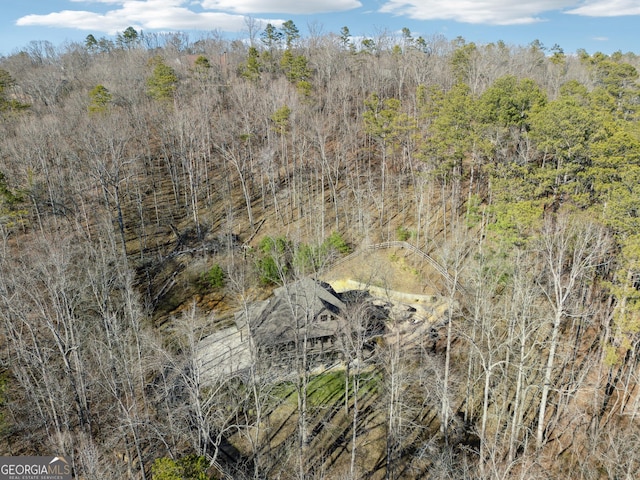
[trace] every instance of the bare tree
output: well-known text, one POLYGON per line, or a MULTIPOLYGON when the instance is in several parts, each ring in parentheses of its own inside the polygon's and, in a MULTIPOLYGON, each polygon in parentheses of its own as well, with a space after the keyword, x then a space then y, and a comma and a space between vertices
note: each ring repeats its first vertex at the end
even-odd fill
POLYGON ((584 309, 580 295, 582 283, 590 280, 592 272, 601 261, 607 250, 609 242, 604 228, 594 223, 570 216, 565 213, 548 217, 541 232, 540 247, 540 256, 545 265, 545 277, 541 279, 544 293, 551 309, 550 329, 538 417, 536 440, 538 448, 542 447, 548 435, 546 412, 549 395, 552 389, 555 375, 556 355, 560 346, 560 331, 562 322, 568 319, 578 319, 583 315, 584 309))
POLYGON ((440 412, 441 420, 441 430, 448 445, 449 439, 449 430, 452 411, 450 391, 451 361, 451 354, 454 331, 453 324, 460 307, 456 299, 460 286, 461 275, 464 268, 468 245, 470 239, 464 236, 462 225, 457 224, 452 226, 449 241, 442 247, 441 258, 446 270, 444 278, 447 295, 448 308, 445 314, 447 327, 446 334, 445 361, 443 379, 443 392, 440 412))
POLYGON ((351 451, 349 473, 351 480, 361 477, 356 464, 358 445, 358 433, 360 429, 360 409, 359 398, 361 385, 371 380, 370 376, 365 373, 370 371, 375 361, 374 355, 375 339, 384 331, 383 314, 379 308, 374 306, 369 299, 361 298, 347 306, 347 310, 341 313, 338 336, 346 368, 345 381, 345 411, 349 414, 349 398, 351 398, 351 451))
POLYGON ((95 178, 102 191, 105 205, 111 211, 111 205, 115 210, 115 217, 118 227, 123 255, 127 256, 127 242, 125 230, 125 216, 123 210, 123 194, 122 189, 123 185, 129 178, 128 168, 134 159, 130 157, 127 147, 130 139, 122 124, 124 119, 118 116, 109 116, 88 124, 86 135, 79 140, 85 143, 80 146, 80 150, 88 162, 90 170, 89 174, 95 178))
POLYGON ((253 478, 257 480, 266 476, 272 466, 269 448, 271 433, 268 420, 269 409, 273 402, 272 393, 274 385, 271 373, 271 366, 274 360, 269 353, 260 348, 255 330, 255 320, 252 316, 252 304, 258 301, 257 291, 252 287, 257 281, 253 267, 241 259, 234 259, 234 264, 230 267, 227 282, 227 290, 235 297, 240 309, 239 315, 246 319, 241 330, 242 340, 248 345, 249 359, 248 371, 244 380, 249 392, 248 406, 244 411, 253 411, 253 415, 247 415, 244 427, 245 435, 251 445, 253 469, 253 478))

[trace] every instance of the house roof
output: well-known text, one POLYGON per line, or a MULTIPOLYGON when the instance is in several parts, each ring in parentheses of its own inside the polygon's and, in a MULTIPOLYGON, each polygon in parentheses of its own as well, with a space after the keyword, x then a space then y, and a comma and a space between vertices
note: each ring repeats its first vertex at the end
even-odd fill
POLYGON ((345 308, 344 303, 339 299, 337 294, 328 283, 318 281, 307 277, 291 284, 280 287, 274 291, 274 296, 278 299, 283 299, 292 306, 297 309, 302 309, 306 312, 312 312, 313 317, 317 315, 323 310, 329 310, 336 314, 345 308))
MULTIPOLYGON (((328 284, 309 278, 304 278, 296 282, 277 288, 270 299, 253 305, 248 310, 252 334, 257 343, 263 345, 273 345, 285 343, 295 340, 296 331, 300 337, 305 335, 309 338, 332 336, 336 334, 338 325, 335 316, 346 307, 336 293, 328 284)), ((236 316, 236 322, 241 326, 247 324, 243 313, 236 316)))

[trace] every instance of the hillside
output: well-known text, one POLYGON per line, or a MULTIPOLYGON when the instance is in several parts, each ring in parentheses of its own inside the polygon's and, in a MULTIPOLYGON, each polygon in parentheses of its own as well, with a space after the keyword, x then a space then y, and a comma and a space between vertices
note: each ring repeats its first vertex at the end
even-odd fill
POLYGON ((334 33, 275 45, 247 45, 214 37, 150 47, 136 37, 128 45, 71 44, 36 55, 30 50, 0 58, 0 327, 2 452, 7 455, 58 454, 68 457, 77 478, 567 478, 594 479, 638 477, 638 348, 640 317, 640 154, 638 57, 632 53, 568 55, 533 45, 479 44, 436 37, 396 45, 392 37, 351 49, 334 33), (202 364, 201 348, 235 327, 235 314, 249 311, 275 291, 310 277, 330 283, 337 292, 369 289, 376 301, 358 303, 359 295, 331 320, 341 327, 327 370, 313 368, 306 342, 290 341, 287 349, 248 347, 243 371, 214 376, 202 364), (394 301, 417 316, 397 321, 394 301), (385 333, 364 337, 384 316, 385 333), (285 364, 290 377, 276 376, 269 366, 285 364))

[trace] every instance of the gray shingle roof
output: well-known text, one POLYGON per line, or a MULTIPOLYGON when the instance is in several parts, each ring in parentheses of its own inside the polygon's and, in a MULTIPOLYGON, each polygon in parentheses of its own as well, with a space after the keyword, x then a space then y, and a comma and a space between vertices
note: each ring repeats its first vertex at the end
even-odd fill
MULTIPOLYGON (((329 337, 336 334, 338 323, 334 318, 346 307, 336 293, 328 284, 317 281, 311 278, 304 278, 293 283, 277 288, 270 299, 253 305, 249 308, 250 325, 255 342, 260 345, 276 345, 294 341, 296 330, 300 337, 306 334, 307 338, 329 337)), ((244 314, 240 314, 235 320, 241 325, 245 325, 244 314)))

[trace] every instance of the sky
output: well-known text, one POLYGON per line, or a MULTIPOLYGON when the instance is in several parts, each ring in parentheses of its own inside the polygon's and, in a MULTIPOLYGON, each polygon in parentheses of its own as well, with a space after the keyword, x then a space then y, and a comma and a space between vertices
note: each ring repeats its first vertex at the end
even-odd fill
POLYGON ((353 37, 374 37, 384 33, 390 35, 399 34, 403 28, 408 28, 414 38, 421 36, 427 39, 442 35, 447 39, 463 38, 468 42, 483 44, 502 41, 509 45, 528 45, 536 39, 548 48, 558 44, 568 55, 584 48, 588 53, 602 52, 608 54, 618 51, 640 53, 640 0, 324 0, 0 0, 0 55, 10 55, 28 46, 31 41, 50 41, 55 47, 70 42, 84 42, 87 35, 111 37, 131 26, 139 32, 186 32, 195 41, 206 32, 217 31, 228 39, 247 39, 249 23, 262 26, 271 23, 276 26, 291 19, 304 37, 311 31, 318 33, 338 33, 346 25, 353 37))

